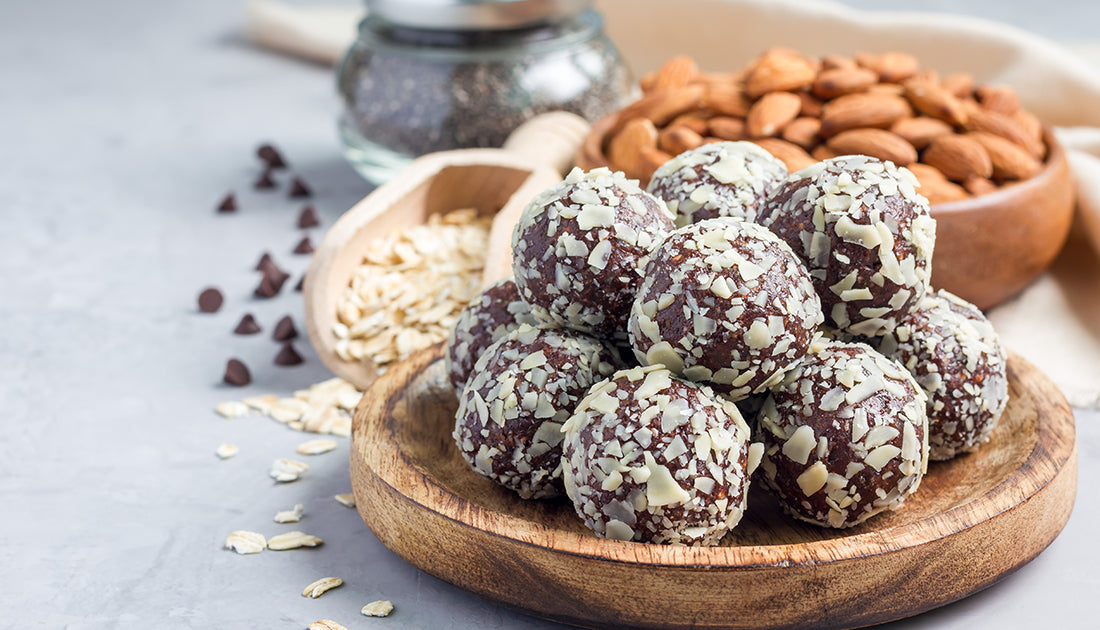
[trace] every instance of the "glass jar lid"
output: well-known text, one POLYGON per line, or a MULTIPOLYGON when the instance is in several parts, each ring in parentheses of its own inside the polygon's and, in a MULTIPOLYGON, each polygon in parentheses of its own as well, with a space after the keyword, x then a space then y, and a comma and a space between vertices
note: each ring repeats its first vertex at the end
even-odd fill
POLYGON ((574 15, 591 7, 593 0, 365 0, 369 12, 392 23, 411 28, 448 30, 498 30, 519 28, 537 23, 574 15))

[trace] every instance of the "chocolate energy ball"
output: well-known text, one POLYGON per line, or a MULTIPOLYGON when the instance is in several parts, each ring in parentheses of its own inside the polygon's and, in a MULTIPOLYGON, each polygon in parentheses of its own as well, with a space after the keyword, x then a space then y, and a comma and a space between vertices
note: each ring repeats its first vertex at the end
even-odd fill
POLYGON ((461 311, 450 333, 445 361, 449 381, 457 393, 461 393, 479 355, 491 344, 523 324, 536 325, 537 321, 531 312, 529 305, 520 299, 513 279, 509 278, 498 281, 480 293, 461 311))
POLYGON ((592 388, 563 427, 563 482, 579 516, 600 537, 621 540, 698 546, 716 544, 743 516, 751 471, 759 461, 761 445, 750 445, 750 432, 734 404, 715 397, 709 388, 678 379, 660 365, 623 370, 592 388))
POLYGON ((632 309, 628 327, 630 341, 641 364, 661 364, 688 380, 702 382, 735 401, 760 392, 777 383, 805 354, 823 317, 820 303, 809 274, 789 246, 761 225, 727 217, 706 220, 674 230, 653 252, 632 309))
POLYGON ((974 449, 988 439, 1007 403, 1006 354, 993 327, 977 307, 946 291, 941 290, 927 295, 893 331, 879 339, 878 347, 884 354, 896 360, 909 370, 928 396, 927 409, 929 424, 930 459, 944 460, 974 449))
POLYGON ((474 372, 462 391, 453 437, 463 457, 476 472, 516 492, 523 498, 545 498, 560 495, 562 425, 572 413, 577 403, 594 383, 607 378, 616 368, 613 356, 599 340, 578 332, 565 329, 543 329, 523 324, 487 348, 475 363, 474 372))
POLYGON ((636 180, 629 180, 621 173, 599 168, 586 173, 576 168, 560 183, 539 194, 525 208, 513 233, 513 269, 520 296, 531 305, 536 316, 543 320, 609 338, 625 339, 626 320, 650 249, 674 227, 671 214, 663 202, 639 188, 636 180))
POLYGON ((866 156, 841 156, 811 165, 791 175, 768 199, 759 221, 785 240, 808 266, 821 299, 827 323, 846 332, 871 337, 891 331, 928 290, 936 223, 931 217, 927 200, 916 192, 917 180, 907 169, 896 167, 893 163, 866 156))
POLYGON ((755 143, 744 141, 710 143, 681 153, 657 169, 651 179, 647 188, 650 193, 664 200, 674 214, 676 225, 681 226, 716 217, 733 217, 755 222, 759 210, 772 190, 782 183, 788 175, 786 165, 755 143))
POLYGON ((765 446, 761 468, 766 486, 772 489, 783 508, 798 519, 839 529, 854 526, 882 511, 895 509, 918 488, 928 462, 926 396, 912 376, 899 365, 866 345, 823 340, 814 343, 809 354, 767 398, 759 416, 759 430, 765 446))

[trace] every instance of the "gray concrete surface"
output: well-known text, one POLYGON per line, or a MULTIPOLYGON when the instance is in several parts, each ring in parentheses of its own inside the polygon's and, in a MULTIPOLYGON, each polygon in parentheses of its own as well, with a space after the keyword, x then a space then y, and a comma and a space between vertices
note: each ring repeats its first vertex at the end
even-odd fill
MULTIPOLYGON (((280 315, 291 314, 301 324, 301 297, 288 289, 268 302, 249 297, 258 278, 251 268, 265 249, 297 278, 308 261, 289 252, 302 234, 293 224, 302 203, 285 198, 285 175, 278 193, 260 193, 249 186, 260 170, 252 151, 261 141, 272 140, 313 188, 323 227, 309 232, 316 242, 336 217, 369 189, 341 159, 334 129, 336 102, 330 70, 252 50, 238 38, 240 3, 203 0, 145 3, 110 0, 93 3, 49 1, 0 4, 0 411, 4 436, 0 441, 0 626, 14 628, 301 628, 324 616, 354 628, 421 628, 548 629, 560 626, 507 610, 450 586, 406 564, 380 544, 354 513, 330 498, 349 489, 346 439, 337 451, 308 460, 313 468, 297 483, 275 486, 265 473, 273 458, 292 455, 304 436, 261 417, 227 420, 210 411, 221 400, 268 392, 286 393, 328 376, 306 343, 297 344, 307 363, 282 369, 271 364, 278 347, 267 335, 280 315), (242 557, 220 548, 228 532, 250 528, 270 535, 296 527, 325 539, 322 548, 242 557), (227 357, 240 356, 252 367, 254 385, 237 391, 219 383, 227 357), (193 301, 210 284, 221 286, 228 300, 218 315, 197 314, 193 301), (326 574, 343 577, 348 584, 314 601, 298 595, 305 585, 326 574), (358 609, 373 599, 391 599, 397 610, 388 620, 362 618, 358 609), (230 333, 244 311, 254 312, 266 332, 252 338, 230 333), (305 504, 306 516, 298 526, 276 525, 272 515, 297 503, 305 504), (242 207, 236 215, 216 216, 212 208, 231 189, 242 207), (219 462, 213 451, 223 441, 240 445, 240 456, 219 462)), ((898 628, 1078 628, 1095 622, 1093 595, 1100 587, 1100 550, 1092 533, 1100 516, 1100 497, 1090 483, 1100 472, 1100 412, 1077 411, 1081 485, 1074 514, 1061 536, 1040 557, 994 587, 954 605, 898 624, 898 628)), ((1044 12, 1043 28, 1080 36, 1082 20, 1044 12)), ((1073 4, 1097 23, 1094 4, 1073 4)), ((1028 11, 1003 12, 1029 26, 1028 11)))

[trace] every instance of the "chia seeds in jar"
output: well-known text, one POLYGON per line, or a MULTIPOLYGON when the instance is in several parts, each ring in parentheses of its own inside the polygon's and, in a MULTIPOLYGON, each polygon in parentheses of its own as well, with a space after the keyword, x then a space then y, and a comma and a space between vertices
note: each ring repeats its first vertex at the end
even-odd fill
POLYGON ((368 15, 360 25, 358 39, 349 49, 338 71, 338 89, 345 106, 338 125, 347 158, 366 179, 379 185, 414 158, 427 152, 470 147, 499 147, 512 130, 534 115, 563 109, 593 122, 637 97, 635 81, 604 29, 602 16, 591 7, 591 0, 367 0, 368 15))

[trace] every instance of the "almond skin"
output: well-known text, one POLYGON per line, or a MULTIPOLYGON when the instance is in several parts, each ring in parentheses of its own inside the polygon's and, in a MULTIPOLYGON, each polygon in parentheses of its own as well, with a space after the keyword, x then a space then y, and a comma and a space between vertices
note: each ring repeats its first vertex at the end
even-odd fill
POLYGON ((752 102, 744 92, 740 85, 734 84, 712 84, 707 86, 702 98, 702 102, 705 108, 717 115, 744 118, 749 112, 752 102))
POLYGON ((724 140, 733 141, 743 140, 747 138, 744 120, 732 117, 720 116, 709 119, 709 130, 711 135, 724 140))
POLYGON ((646 118, 635 118, 626 123, 620 131, 610 139, 607 152, 609 160, 617 168, 625 172, 628 177, 636 178, 642 177, 647 168, 641 157, 642 150, 646 148, 657 149, 658 132, 653 122, 646 118))
POLYGON ((855 56, 856 62, 861 66, 876 72, 880 80, 887 83, 898 83, 908 78, 919 70, 919 62, 913 55, 902 52, 888 52, 878 55, 860 53, 855 56))
POLYGON ((878 77, 876 73, 865 68, 852 67, 850 68, 835 68, 824 70, 818 75, 813 84, 812 90, 815 95, 826 100, 847 94, 861 92, 878 82, 878 77))
POLYGON ((816 70, 811 63, 797 54, 784 50, 773 50, 764 54, 748 72, 745 85, 747 95, 754 99, 770 92, 796 90, 810 85, 816 77, 816 70))
POLYGON ((821 139, 820 134, 821 123, 819 119, 810 117, 803 116, 793 120, 784 127, 781 136, 781 138, 799 146, 807 151, 818 145, 821 139))
POLYGON ((773 92, 764 95, 752 106, 746 118, 746 131, 750 137, 772 137, 777 135, 785 125, 793 120, 798 116, 801 106, 801 99, 796 95, 789 92, 773 92))
POLYGON ((950 125, 957 126, 965 125, 968 119, 968 114, 960 100, 941 86, 934 82, 925 80, 909 80, 904 85, 906 98, 911 102, 915 109, 928 116, 942 120, 950 125))
POLYGON ((1041 168, 1041 162, 1018 145, 1002 137, 982 131, 967 132, 965 136, 976 141, 985 149, 991 160, 993 168, 992 173, 993 179, 1001 181, 1025 179, 1034 176, 1041 168))
POLYGON ((968 73, 957 73, 946 76, 942 81, 941 86, 957 98, 963 99, 971 96, 974 88, 974 81, 973 76, 968 73))
POLYGON ((1017 94, 1010 88, 1006 86, 981 86, 976 89, 974 93, 978 101, 984 109, 1010 116, 1020 109, 1020 103, 1017 94))
POLYGON ((655 74, 650 90, 659 90, 676 88, 685 86, 697 77, 700 71, 694 59, 686 55, 680 55, 671 58, 665 62, 655 74))
POLYGON ((918 159, 917 151, 911 144, 901 137, 889 131, 873 128, 863 128, 844 131, 830 138, 827 142, 827 147, 840 154, 862 154, 893 162, 899 166, 906 166, 918 159))
POLYGON ((978 107, 971 107, 969 114, 969 120, 966 129, 974 131, 982 131, 1003 137, 1023 147, 1028 153, 1037 158, 1041 159, 1045 156, 1046 148, 1041 140, 1037 141, 1032 134, 1028 133, 1013 117, 978 107))
POLYGON ((929 203, 933 205, 948 202, 966 199, 971 195, 962 187, 945 179, 941 180, 936 179, 922 180, 918 177, 921 184, 919 192, 928 199, 929 203))
POLYGON ((972 176, 990 178, 993 169, 990 157, 981 144, 971 138, 951 135, 938 137, 931 142, 922 155, 922 162, 935 167, 949 180, 961 182, 972 176))
POLYGON ((900 119, 911 115, 911 108, 906 100, 898 96, 879 94, 862 93, 842 96, 827 103, 823 110, 821 120, 822 124, 821 135, 828 137, 849 129, 866 127, 887 128, 900 119))
POLYGON ((970 177, 962 183, 963 188, 972 196, 976 196, 993 192, 997 190, 997 185, 989 179, 978 177, 970 177))
POLYGON ((793 173, 818 161, 798 146, 784 140, 776 138, 763 138, 752 140, 785 164, 789 172, 793 173))
POLYGON ((923 116, 898 120, 890 127, 890 131, 902 137, 917 149, 924 149, 935 137, 953 133, 953 128, 947 123, 939 119, 923 116))
POLYGON ((658 135, 658 141, 657 145, 659 149, 673 156, 695 148, 703 144, 703 139, 701 135, 687 126, 680 126, 674 125, 661 130, 658 135))

